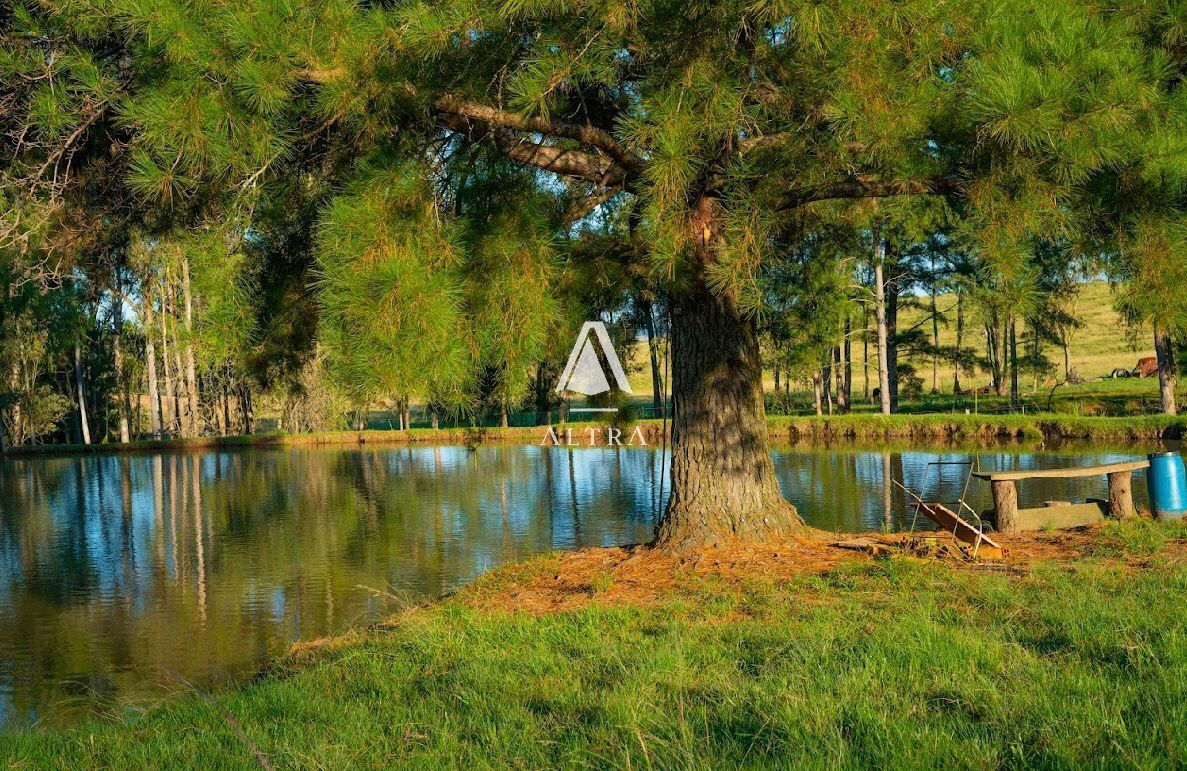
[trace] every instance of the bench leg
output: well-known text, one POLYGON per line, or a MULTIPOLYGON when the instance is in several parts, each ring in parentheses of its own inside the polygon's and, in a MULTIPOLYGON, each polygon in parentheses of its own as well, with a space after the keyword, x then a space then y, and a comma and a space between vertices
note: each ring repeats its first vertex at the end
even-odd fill
POLYGON ((1014 534, 1018 532, 1018 505, 1016 488, 1013 481, 993 481, 991 484, 992 494, 996 516, 995 526, 998 532, 1009 534, 1014 534))
POLYGON ((1119 471, 1107 474, 1108 482, 1110 509, 1111 516, 1118 519, 1130 518, 1136 516, 1132 498, 1132 471, 1119 471))

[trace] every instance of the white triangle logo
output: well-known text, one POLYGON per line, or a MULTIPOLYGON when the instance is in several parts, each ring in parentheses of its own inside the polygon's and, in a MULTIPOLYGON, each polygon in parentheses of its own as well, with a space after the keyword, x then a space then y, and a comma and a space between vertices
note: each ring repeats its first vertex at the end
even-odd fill
POLYGON ((600 346, 604 357, 610 368, 619 389, 628 394, 633 393, 603 323, 599 320, 584 323, 556 389, 560 393, 569 391, 590 396, 608 391, 611 387, 594 347, 595 340, 600 346))

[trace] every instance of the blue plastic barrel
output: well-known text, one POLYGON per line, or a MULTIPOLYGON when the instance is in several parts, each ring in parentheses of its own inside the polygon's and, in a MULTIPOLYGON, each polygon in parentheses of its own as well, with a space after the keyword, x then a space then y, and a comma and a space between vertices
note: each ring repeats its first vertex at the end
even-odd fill
POLYGON ((1150 467, 1147 473, 1147 483, 1152 511, 1157 519, 1173 519, 1182 518, 1187 511, 1187 475, 1183 460, 1178 452, 1162 452, 1149 454, 1150 467))

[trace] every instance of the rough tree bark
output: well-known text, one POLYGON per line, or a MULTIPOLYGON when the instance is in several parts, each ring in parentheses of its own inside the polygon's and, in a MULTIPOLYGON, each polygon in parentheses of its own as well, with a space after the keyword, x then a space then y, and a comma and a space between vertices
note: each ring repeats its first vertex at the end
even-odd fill
POLYGON ((1177 383, 1177 365, 1173 341, 1167 330, 1157 323, 1154 328, 1155 348, 1157 358, 1162 410, 1166 415, 1177 415, 1176 387, 1177 383))
MULTIPOLYGON (((657 530, 657 547, 676 551, 735 540, 764 541, 802 531, 806 527, 794 508, 780 493, 769 451, 762 388, 762 361, 754 322, 744 317, 731 298, 711 292, 700 274, 672 300, 672 440, 671 495, 666 513, 657 530)), ((720 204, 708 196, 696 204, 691 222, 697 263, 704 265, 711 261, 720 231, 720 204)))

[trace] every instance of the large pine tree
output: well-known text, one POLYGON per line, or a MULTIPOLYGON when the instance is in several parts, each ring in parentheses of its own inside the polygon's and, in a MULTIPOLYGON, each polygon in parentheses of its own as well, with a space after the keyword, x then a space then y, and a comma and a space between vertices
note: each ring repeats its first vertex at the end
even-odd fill
POLYGON ((794 509, 781 497, 768 453, 756 321, 762 309, 762 281, 788 240, 865 199, 944 194, 962 216, 961 238, 1008 279, 1040 236, 1101 245, 1122 243, 1137 224, 1171 227, 1182 217, 1185 141, 1183 11, 1134 0, 1106 7, 1074 0, 901 0, 704 0, 456 0, 373 3, 315 0, 118 0, 103 4, 50 0, 7 18, 4 69, 22 76, 2 94, 13 109, 10 130, 34 126, 14 147, 21 213, 46 196, 45 173, 82 142, 101 143, 94 126, 111 126, 113 145, 90 149, 148 205, 168 208, 182 222, 217 219, 230 208, 247 224, 259 199, 320 189, 324 201, 319 258, 344 372, 367 365, 359 344, 419 340, 432 355, 399 379, 404 389, 437 382, 432 359, 454 367, 461 356, 445 338, 460 335, 475 349, 494 349, 509 373, 539 348, 550 304, 523 300, 553 291, 560 244, 567 260, 610 259, 666 297, 672 313, 674 415, 671 501, 658 538, 670 548, 791 533, 803 527, 794 509), (47 50, 69 55, 72 67, 47 84, 29 77, 47 66, 47 50), (526 346, 500 349, 496 327, 524 317, 526 346), (364 338, 352 338, 350 329, 374 309, 364 338), (411 297, 419 288, 448 294, 448 301, 411 297), (356 214, 365 210, 382 219, 369 231, 356 214), (433 323, 400 308, 420 302, 433 323), (350 309, 354 293, 370 306, 350 309))

